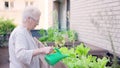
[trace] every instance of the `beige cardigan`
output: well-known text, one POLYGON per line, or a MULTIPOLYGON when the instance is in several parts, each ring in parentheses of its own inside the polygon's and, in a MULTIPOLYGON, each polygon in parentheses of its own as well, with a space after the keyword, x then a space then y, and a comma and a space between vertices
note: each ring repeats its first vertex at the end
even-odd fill
POLYGON ((26 28, 22 26, 18 26, 11 34, 9 41, 9 54, 10 58, 9 56, 10 62, 10 68, 66 68, 66 66, 61 62, 57 63, 56 65, 52 67, 46 63, 46 61, 44 59, 44 55, 41 54, 40 56, 32 57, 33 50, 37 48, 38 48, 36 41, 35 41, 31 35, 27 30, 26 28))

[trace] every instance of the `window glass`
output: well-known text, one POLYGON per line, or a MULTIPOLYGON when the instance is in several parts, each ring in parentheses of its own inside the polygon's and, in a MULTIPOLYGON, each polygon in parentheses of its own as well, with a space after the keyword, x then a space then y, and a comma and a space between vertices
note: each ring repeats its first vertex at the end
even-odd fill
POLYGON ((25 4, 25 6, 28 6, 28 1, 26 1, 25 4))
POLYGON ((14 2, 10 2, 10 5, 12 9, 14 6, 14 2))
POLYGON ((33 2, 30 2, 30 5, 33 5, 33 2))
POLYGON ((7 1, 4 2, 5 8, 9 8, 9 2, 7 1))

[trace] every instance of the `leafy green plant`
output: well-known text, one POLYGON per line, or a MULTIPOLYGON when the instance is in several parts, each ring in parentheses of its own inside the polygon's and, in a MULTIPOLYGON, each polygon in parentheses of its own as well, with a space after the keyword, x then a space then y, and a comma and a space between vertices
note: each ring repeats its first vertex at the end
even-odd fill
POLYGON ((45 36, 46 34, 46 30, 44 29, 40 29, 39 33, 40 33, 41 36, 45 36))
POLYGON ((15 27, 15 26, 12 22, 12 20, 8 19, 0 18, 0 34, 2 35, 10 33, 15 27))
POLYGON ((49 28, 48 30, 44 31, 45 30, 40 30, 39 34, 40 32, 40 36, 41 35, 43 36, 38 39, 42 42, 54 42, 55 44, 55 46, 61 46, 59 47, 64 46, 65 42, 69 41, 73 43, 73 47, 74 47, 74 43, 76 39, 77 41, 77 35, 75 31, 71 30, 65 31, 67 30, 62 30, 60 31, 56 28, 49 28), (67 37, 66 38, 66 36, 67 36, 67 37))
POLYGON ((42 36, 38 39, 42 42, 43 42, 47 40, 48 36, 46 36, 47 34, 46 30, 42 29, 40 29, 39 34, 42 36))
POLYGON ((54 34, 55 45, 58 46, 63 46, 65 43, 64 33, 63 35, 62 32, 56 32, 58 33, 54 34))
POLYGON ((68 30, 67 32, 69 41, 72 42, 72 47, 76 46, 74 45, 76 44, 74 44, 77 39, 77 33, 73 30, 68 30))
POLYGON ((91 49, 87 47, 86 48, 82 42, 81 44, 76 47, 75 53, 76 53, 80 56, 84 55, 85 57, 87 55, 90 50, 91 49))
POLYGON ((9 35, 11 32, 15 27, 15 26, 12 21, 14 21, 9 19, 0 18, 0 47, 6 46, 7 44, 8 38, 9 40, 9 35))
POLYGON ((46 32, 42 30, 41 31, 40 33, 39 31, 40 35, 41 35, 43 36, 38 39, 42 42, 47 42, 45 43, 50 42, 54 42, 57 47, 59 46, 63 46, 65 43, 64 33, 66 32, 62 31, 59 31, 58 29, 52 28, 48 28, 50 29, 46 30, 46 32), (45 35, 45 33, 46 33, 46 34, 45 35))
POLYGON ((45 35, 45 31, 41 30, 43 31, 39 32, 41 36, 42 35, 43 36, 39 38, 40 41, 45 42, 53 42, 54 40, 54 34, 56 31, 56 30, 52 28, 48 28, 50 29, 46 30, 46 34, 45 35))
POLYGON ((107 68, 106 65, 106 64, 108 61, 109 60, 105 57, 101 58, 103 59, 98 58, 95 56, 90 55, 89 56, 88 51, 91 49, 87 47, 86 48, 82 42, 81 44, 74 48, 67 49, 69 48, 65 47, 61 47, 60 50, 63 54, 65 54, 69 55, 69 57, 62 60, 64 64, 66 64, 68 68, 107 68))
POLYGON ((73 43, 76 39, 77 41, 77 33, 73 30, 69 30, 67 31, 69 40, 71 43, 73 40, 73 43))

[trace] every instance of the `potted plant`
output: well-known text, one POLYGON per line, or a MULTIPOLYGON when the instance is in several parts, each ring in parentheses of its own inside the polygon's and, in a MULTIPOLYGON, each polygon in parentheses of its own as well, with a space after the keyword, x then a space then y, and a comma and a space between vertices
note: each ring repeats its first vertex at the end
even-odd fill
POLYGON ((61 46, 65 44, 64 31, 60 31, 57 29, 53 28, 49 28, 49 29, 45 31, 41 30, 39 31, 41 32, 39 32, 42 37, 39 38, 40 41, 46 44, 51 46, 52 45, 57 46, 61 46))
POLYGON ((57 28, 51 27, 49 28, 47 29, 49 30, 40 29, 40 32, 39 32, 41 36, 39 39, 40 41, 48 45, 54 45, 59 47, 64 46, 64 45, 69 47, 70 45, 70 47, 73 46, 73 48, 75 44, 76 45, 80 44, 80 42, 76 42, 77 40, 77 33, 73 30, 63 30, 59 31, 57 28))
POLYGON ((7 45, 3 43, 7 43, 7 42, 9 38, 9 36, 11 32, 15 27, 15 26, 12 22, 12 20, 8 19, 0 18, 0 47, 5 46, 7 45))

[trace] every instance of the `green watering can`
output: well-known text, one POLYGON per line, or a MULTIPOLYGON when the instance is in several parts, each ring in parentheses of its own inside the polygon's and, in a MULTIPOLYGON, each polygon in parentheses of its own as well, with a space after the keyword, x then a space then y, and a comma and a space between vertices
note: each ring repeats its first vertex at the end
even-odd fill
POLYGON ((51 54, 46 55, 45 58, 45 59, 48 64, 53 66, 54 65, 58 62, 64 58, 68 57, 68 55, 65 55, 60 52, 59 49, 55 48, 56 52, 51 54))

